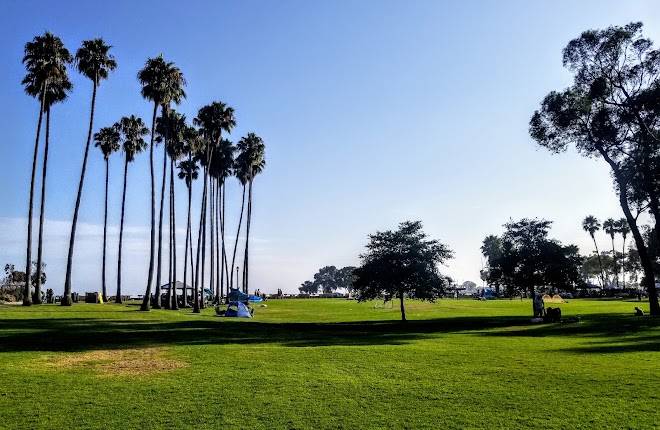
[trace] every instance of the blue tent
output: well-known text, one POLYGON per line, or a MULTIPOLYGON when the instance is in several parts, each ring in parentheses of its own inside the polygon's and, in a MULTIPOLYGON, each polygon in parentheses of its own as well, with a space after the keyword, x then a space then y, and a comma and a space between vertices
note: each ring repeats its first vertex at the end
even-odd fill
POLYGON ((224 316, 228 317, 251 318, 252 316, 250 311, 248 307, 244 303, 236 301, 229 302, 229 304, 224 316))
POLYGON ((249 295, 248 299, 250 303, 251 302, 258 303, 263 302, 263 300, 260 296, 254 295, 249 295))
POLYGON ((231 288, 229 293, 228 296, 230 302, 246 302, 249 300, 249 296, 246 294, 240 291, 239 289, 231 288))

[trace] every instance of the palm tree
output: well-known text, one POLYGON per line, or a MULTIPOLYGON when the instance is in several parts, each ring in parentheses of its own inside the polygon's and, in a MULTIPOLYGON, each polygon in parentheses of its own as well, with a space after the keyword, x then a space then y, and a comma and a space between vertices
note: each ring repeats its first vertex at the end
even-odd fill
MULTIPOLYGON (((241 207, 234 247, 230 272, 230 289, 233 288, 234 271, 238 242, 242 225, 245 203, 246 186, 248 182, 248 167, 245 163, 240 163, 237 157, 234 168, 234 175, 239 181, 242 187, 242 196, 241 207)), ((238 268, 236 268, 236 287, 239 288, 238 279, 238 268)))
POLYGON ((101 128, 94 136, 95 146, 99 148, 103 154, 105 165, 105 188, 104 211, 103 245, 102 260, 102 296, 104 303, 107 302, 106 273, 106 255, 107 233, 108 196, 109 172, 109 159, 112 153, 118 151, 121 147, 119 143, 121 138, 120 132, 116 124, 115 126, 101 128))
POLYGON ((184 83, 182 73, 170 62, 166 62, 160 54, 157 58, 148 58, 144 67, 138 74, 138 79, 142 86, 141 95, 154 103, 152 118, 151 135, 149 147, 150 153, 151 204, 150 260, 149 264, 147 285, 141 310, 146 311, 150 310, 151 288, 153 282, 155 241, 155 186, 153 148, 157 111, 159 106, 168 106, 173 101, 177 102, 185 96, 181 87, 184 83), (176 83, 181 84, 179 88, 180 92, 175 91, 176 83))
POLYGON ((618 232, 618 222, 611 218, 609 218, 603 222, 603 229, 611 238, 612 247, 612 251, 613 269, 616 281, 617 288, 619 288, 618 268, 615 247, 614 242, 615 236, 618 232))
POLYGON ((243 289, 246 294, 249 290, 249 239, 252 210, 252 191, 254 178, 263 171, 265 164, 265 146, 262 138, 253 133, 248 133, 245 137, 241 138, 237 146, 240 152, 238 159, 238 165, 246 165, 245 170, 247 175, 248 187, 248 204, 246 228, 246 239, 244 251, 243 274, 243 289))
POLYGON ((192 268, 193 267, 192 254, 191 207, 192 199, 192 182, 198 178, 198 171, 199 167, 197 163, 197 159, 192 156, 197 151, 199 136, 196 129, 192 127, 187 127, 184 134, 186 143, 184 153, 188 155, 188 159, 180 162, 178 166, 179 170, 178 177, 185 181, 188 191, 188 203, 187 218, 186 235, 184 251, 184 270, 183 307, 187 307, 187 288, 186 288, 188 260, 188 250, 190 246, 191 279, 191 285, 193 285, 194 274, 192 268))
POLYGON ((116 68, 116 63, 114 58, 109 52, 111 46, 107 45, 101 38, 83 41, 82 45, 76 53, 75 60, 78 71, 92 81, 92 96, 88 131, 80 177, 71 228, 64 289, 64 294, 61 303, 63 305, 71 305, 71 276, 76 229, 87 163, 90 144, 92 136, 93 125, 97 88, 101 80, 107 79, 109 72, 116 68))
MULTIPOLYGON (((36 37, 25 45, 23 61, 27 72, 22 82, 26 93, 40 101, 35 142, 34 146, 33 155, 28 210, 28 224, 26 254, 26 280, 23 298, 23 305, 32 305, 30 284, 32 263, 32 227, 34 192, 39 146, 39 141, 43 115, 46 110, 46 96, 50 89, 50 81, 68 82, 66 67, 71 61, 72 57, 61 40, 49 32, 36 37)), ((40 293, 36 298, 40 302, 40 293)))
POLYGON ((216 194, 215 198, 216 202, 215 206, 216 212, 216 243, 217 256, 218 261, 216 265, 219 273, 216 277, 216 294, 218 298, 222 297, 225 287, 225 278, 228 286, 229 284, 229 277, 224 234, 224 220, 225 216, 224 211, 224 187, 226 178, 232 175, 232 171, 234 164, 234 156, 235 148, 229 140, 225 139, 221 139, 219 145, 215 150, 209 168, 209 175, 216 181, 216 194))
POLYGON ((623 243, 622 248, 622 252, 623 260, 621 265, 622 271, 622 280, 624 290, 626 285, 625 283, 626 264, 626 242, 627 236, 631 231, 626 218, 620 218, 617 223, 617 228, 618 232, 622 235, 623 243))
POLYGON ((122 146, 125 157, 124 168, 124 178, 122 196, 118 255, 117 280, 116 303, 122 303, 121 292, 121 273, 123 234, 127 180, 128 166, 134 159, 137 154, 145 150, 147 145, 143 137, 149 133, 149 129, 145 125, 141 118, 132 115, 129 117, 124 117, 115 125, 121 133, 122 141, 122 146))
POLYGON ((601 282, 601 287, 604 287, 604 273, 602 261, 595 237, 595 233, 600 230, 601 226, 597 218, 589 214, 583 221, 582 227, 585 231, 589 233, 593 241, 598 259, 601 276, 600 280, 601 282))
MULTIPOLYGON (((208 167, 215 147, 219 147, 223 131, 230 132, 236 124, 233 108, 227 106, 221 102, 214 102, 199 109, 197 117, 193 120, 194 124, 200 127, 200 132, 203 138, 204 145, 201 149, 201 163, 204 169, 204 183, 202 197, 202 210, 200 216, 200 228, 198 234, 197 266, 199 266, 199 261, 200 245, 202 252, 202 286, 204 283, 204 273, 203 264, 205 253, 205 244, 207 193, 208 167), (204 237, 204 241, 200 240, 204 237)), ((199 270, 196 269, 195 286, 195 295, 198 291, 197 284, 199 270)), ((197 298, 193 312, 199 312, 199 304, 197 298)), ((202 303, 203 301, 203 291, 202 293, 202 303)))
POLYGON ((166 307, 172 309, 178 309, 178 302, 176 296, 177 261, 176 250, 176 227, 175 206, 174 171, 174 165, 184 153, 186 144, 186 131, 187 129, 185 116, 171 110, 168 116, 167 131, 168 141, 165 149, 170 160, 170 185, 169 194, 170 208, 169 235, 170 239, 169 248, 169 284, 166 307))

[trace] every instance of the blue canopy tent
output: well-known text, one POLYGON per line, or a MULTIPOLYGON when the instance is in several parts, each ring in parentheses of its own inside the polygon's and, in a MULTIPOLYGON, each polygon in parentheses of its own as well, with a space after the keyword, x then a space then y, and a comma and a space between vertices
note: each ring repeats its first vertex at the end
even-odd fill
POLYGON ((248 294, 242 293, 239 289, 231 288, 229 294, 228 293, 228 298, 230 302, 248 302, 249 298, 248 294))
POLYGON ((263 302, 263 300, 260 296, 254 295, 249 295, 248 300, 249 302, 258 303, 263 302))
POLYGON ((242 302, 236 301, 232 301, 228 303, 228 307, 224 315, 226 317, 252 318, 252 315, 248 307, 242 302))

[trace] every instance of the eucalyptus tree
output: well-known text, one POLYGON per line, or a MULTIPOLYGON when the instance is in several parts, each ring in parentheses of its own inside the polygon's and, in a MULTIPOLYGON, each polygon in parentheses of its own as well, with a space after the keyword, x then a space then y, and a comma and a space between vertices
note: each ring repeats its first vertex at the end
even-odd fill
POLYGON ((108 204, 109 165, 110 156, 121 148, 120 143, 121 136, 119 128, 116 123, 114 126, 101 128, 98 132, 94 134, 95 146, 99 148, 103 155, 105 166, 104 220, 103 235, 102 268, 102 297, 104 302, 107 302, 106 273, 106 256, 107 234, 108 204))
POLYGON ((122 303, 121 292, 121 271, 124 221, 127 183, 128 165, 134 161, 136 155, 145 150, 147 146, 144 137, 150 132, 141 118, 132 115, 129 117, 124 117, 114 126, 120 131, 121 137, 121 142, 124 155, 124 176, 122 194, 118 253, 117 274, 117 286, 115 302, 122 303))
MULTIPOLYGON (((31 178, 28 205, 28 220, 26 252, 26 279, 32 279, 31 273, 32 265, 32 229, 34 193, 39 145, 43 116, 50 105, 56 101, 58 93, 69 91, 71 87, 67 74, 66 66, 72 61, 71 55, 64 45, 60 38, 46 31, 43 35, 37 36, 25 45, 24 56, 22 61, 26 68, 26 74, 22 81, 25 93, 39 100, 39 108, 35 141, 32 162, 31 178)), ((32 304, 30 282, 26 281, 23 297, 23 306, 32 304)), ((40 294, 36 294, 36 300, 40 303, 40 294)), ((39 271, 41 266, 36 269, 39 271)))
POLYGON ((603 222, 603 230, 611 237, 612 250, 613 270, 616 282, 617 288, 619 288, 618 266, 616 253, 615 246, 615 236, 619 231, 618 226, 618 222, 611 218, 609 218, 603 222))
POLYGON ((627 287, 626 286, 625 279, 626 271, 627 263, 626 265, 627 260, 626 243, 627 237, 630 232, 630 228, 625 218, 622 218, 617 221, 617 230, 622 236, 622 256, 623 260, 620 265, 622 274, 622 278, 623 288, 627 287))
POLYGON ((151 190, 151 219, 150 242, 150 255, 147 284, 141 310, 146 311, 150 309, 151 288, 153 280, 155 249, 155 188, 154 165, 154 136, 158 107, 161 106, 162 110, 172 102, 178 103, 185 95, 183 88, 185 82, 181 73, 172 62, 166 62, 160 54, 158 57, 147 59, 144 67, 138 73, 138 79, 142 86, 141 94, 144 98, 153 102, 151 134, 149 146, 151 190))
MULTIPOLYGON (((71 305, 71 277, 76 230, 84 182, 89 151, 92 135, 97 89, 102 79, 107 79, 109 72, 116 68, 116 62, 113 56, 109 53, 111 46, 106 44, 101 38, 83 41, 75 56, 75 63, 78 71, 92 81, 92 95, 88 130, 80 176, 70 234, 64 289, 64 294, 61 303, 63 305, 71 305)), ((103 296, 105 301, 105 284, 103 296)))
POLYGON ((584 231, 588 232, 594 244, 595 250, 598 260, 600 272, 600 279, 601 287, 604 287, 604 282, 605 280, 602 260, 595 237, 595 233, 601 229, 601 225, 597 218, 592 215, 588 215, 583 221, 582 226, 584 231))
POLYGON ((658 149, 658 129, 660 125, 660 105, 658 101, 660 60, 660 51, 653 49, 652 41, 642 36, 642 23, 632 23, 621 27, 616 26, 601 30, 588 30, 568 43, 563 53, 563 61, 574 77, 572 85, 563 91, 553 91, 544 98, 539 111, 535 112, 530 122, 530 134, 541 145, 553 152, 562 152, 571 144, 585 156, 602 158, 611 169, 621 207, 632 233, 644 274, 644 283, 648 294, 651 315, 660 315, 660 310, 655 283, 655 272, 652 259, 637 222, 637 215, 633 213, 634 206, 641 208, 631 190, 631 184, 638 183, 643 191, 645 203, 657 222, 660 218, 660 208, 656 192, 659 169, 653 168, 658 149))
POLYGON ((238 165, 245 165, 245 169, 248 186, 248 203, 246 225, 246 235, 244 251, 243 274, 243 289, 246 294, 249 290, 249 239, 252 214, 252 197, 253 183, 256 176, 262 172, 265 167, 265 146, 262 138, 253 133, 248 133, 245 137, 241 138, 237 146, 240 153, 238 157, 238 165))
MULTIPOLYGON (((202 254, 202 270, 201 268, 202 286, 204 283, 204 269, 206 220, 208 168, 214 149, 219 146, 222 138, 222 131, 230 133, 236 123, 234 115, 234 109, 221 102, 214 102, 199 109, 197 116, 193 121, 200 129, 203 145, 199 148, 200 162, 203 168, 203 177, 202 206, 201 210, 198 237, 197 258, 196 265, 199 266, 200 262, 200 249, 202 254)), ((198 286, 199 270, 195 269, 195 295, 198 291, 198 286)), ((193 312, 199 312, 199 298, 196 297, 193 312)), ((202 293, 202 303, 203 301, 203 291, 202 293)))

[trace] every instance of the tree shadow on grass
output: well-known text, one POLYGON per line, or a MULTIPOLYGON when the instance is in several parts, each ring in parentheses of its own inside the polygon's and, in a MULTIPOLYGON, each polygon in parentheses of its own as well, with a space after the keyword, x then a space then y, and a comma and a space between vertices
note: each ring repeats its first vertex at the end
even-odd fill
POLYGON ((643 319, 614 315, 592 315, 579 324, 554 324, 530 325, 528 317, 453 317, 403 322, 395 321, 370 321, 327 323, 277 323, 209 318, 196 320, 174 321, 82 318, 0 319, 0 352, 41 351, 82 351, 86 350, 176 345, 243 345, 276 344, 291 347, 390 345, 402 345, 421 339, 426 339, 454 333, 467 333, 477 336, 493 336, 510 337, 573 336, 584 337, 588 342, 584 348, 573 348, 573 352, 604 352, 657 351, 660 338, 660 319, 643 319))

